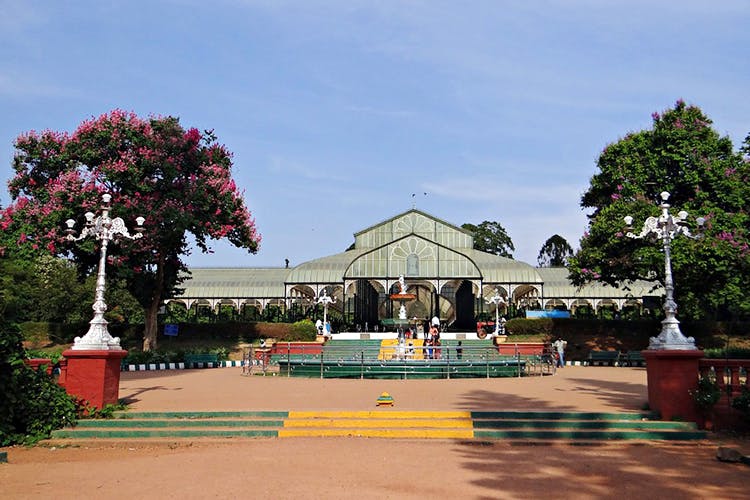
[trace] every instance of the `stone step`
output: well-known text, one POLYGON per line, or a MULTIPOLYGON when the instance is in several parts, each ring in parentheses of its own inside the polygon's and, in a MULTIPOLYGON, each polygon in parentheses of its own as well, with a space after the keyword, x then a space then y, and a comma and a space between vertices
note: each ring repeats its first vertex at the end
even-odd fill
POLYGON ((579 420, 473 420, 473 428, 478 429, 555 429, 612 430, 622 429, 639 430, 660 430, 693 431, 697 429, 695 423, 658 421, 639 421, 627 420, 617 421, 579 420))
POLYGON ((653 413, 597 412, 576 412, 554 411, 471 411, 471 417, 476 420, 479 419, 513 419, 550 420, 645 420, 657 421, 657 415, 653 413))
POLYGON ((242 419, 253 418, 269 418, 284 419, 288 417, 289 411, 178 411, 156 412, 119 411, 113 413, 113 419, 199 419, 232 418, 242 419))
POLYGON ((537 440, 541 441, 548 440, 598 440, 657 440, 684 441, 706 439, 707 433, 700 431, 677 431, 667 430, 663 431, 653 430, 632 431, 622 430, 583 431, 571 430, 502 430, 482 431, 474 430, 474 439, 484 439, 537 440))
POLYGON ((102 438, 108 439, 117 438, 131 439, 146 438, 180 438, 219 437, 223 438, 236 437, 253 438, 266 437, 278 437, 278 429, 221 429, 213 428, 191 429, 182 428, 168 429, 92 429, 64 429, 53 431, 52 439, 79 439, 102 438))
POLYGON ((80 429, 147 428, 167 428, 171 427, 178 428, 233 427, 284 427, 284 420, 277 420, 273 419, 265 420, 255 419, 251 420, 243 419, 227 420, 218 418, 201 420, 194 419, 190 420, 178 419, 144 419, 90 420, 82 420, 77 423, 76 429, 80 429))
POLYGON ((291 437, 371 437, 411 439, 415 438, 436 439, 519 440, 536 441, 557 440, 580 441, 625 440, 687 440, 704 439, 707 435, 690 422, 667 422, 651 419, 654 415, 641 413, 478 411, 422 411, 375 410, 371 411, 310 411, 168 412, 116 412, 113 419, 82 420, 74 427, 53 431, 53 440, 129 439, 205 439, 291 437))

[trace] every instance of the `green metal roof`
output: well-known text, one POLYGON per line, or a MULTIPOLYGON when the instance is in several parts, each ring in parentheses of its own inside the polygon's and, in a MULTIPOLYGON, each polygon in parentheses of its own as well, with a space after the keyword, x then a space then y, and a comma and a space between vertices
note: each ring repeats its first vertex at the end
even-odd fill
POLYGON ((191 275, 181 286, 186 292, 178 298, 283 298, 285 294, 284 285, 287 276, 293 269, 283 268, 190 268, 191 275))
POLYGON ((555 267, 551 268, 536 268, 544 283, 544 298, 590 298, 613 299, 625 299, 629 298, 640 299, 646 295, 660 295, 665 292, 658 283, 642 281, 629 282, 618 288, 595 282, 591 282, 581 287, 574 286, 568 278, 568 270, 563 267, 555 267))

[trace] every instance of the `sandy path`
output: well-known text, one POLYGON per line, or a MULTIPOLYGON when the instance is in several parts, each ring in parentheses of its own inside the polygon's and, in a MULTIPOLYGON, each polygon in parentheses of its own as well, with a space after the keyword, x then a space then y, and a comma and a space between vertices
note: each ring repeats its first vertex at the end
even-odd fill
POLYGON ((640 411, 647 399, 645 368, 585 367, 567 367, 558 371, 556 376, 515 378, 438 380, 383 380, 309 379, 262 376, 242 377, 240 368, 122 373, 120 397, 129 400, 134 410, 284 410, 329 409, 369 410, 374 408, 377 397, 384 391, 392 394, 398 410, 434 410, 453 409, 474 410, 491 409, 495 410, 510 409, 584 411, 640 411))
POLYGON ((513 446, 503 443, 487 446, 448 441, 436 442, 346 438, 327 439, 279 439, 251 441, 234 444, 197 444, 170 449, 165 447, 62 449, 10 449, 9 464, 0 464, 0 496, 7 498, 358 498, 636 498, 749 498, 750 467, 716 462, 714 445, 607 445, 592 447, 560 446, 513 446))
MULTIPOLYGON (((7 449, 9 463, 0 465, 0 498, 313 498, 636 498, 749 498, 750 468, 744 465, 719 463, 715 458, 717 443, 709 441, 679 445, 655 443, 588 446, 553 445, 527 446, 498 442, 489 445, 475 442, 344 438, 249 439, 236 442, 180 441, 165 445, 124 444, 52 449, 42 447, 7 449)), ((384 381, 287 379, 279 377, 242 377, 239 370, 229 369, 123 373, 120 396, 130 400, 134 410, 348 409, 373 409, 376 397, 385 390, 395 396, 397 409, 549 409, 595 411, 638 411, 646 400, 645 369, 567 367, 553 377, 520 379, 384 381)))

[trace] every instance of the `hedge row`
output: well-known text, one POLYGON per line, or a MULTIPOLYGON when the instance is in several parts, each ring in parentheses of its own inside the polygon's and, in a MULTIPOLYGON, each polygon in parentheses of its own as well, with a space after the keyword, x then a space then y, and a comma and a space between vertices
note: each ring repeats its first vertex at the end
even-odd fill
MULTIPOLYGON (((559 337, 578 345, 583 354, 589 349, 609 348, 630 349, 643 349, 648 346, 649 338, 658 334, 661 328, 659 321, 644 321, 553 318, 513 319, 507 322, 506 329, 511 335, 529 337, 549 341, 559 337)), ((315 339, 316 332, 314 324, 307 319, 296 323, 241 322, 209 323, 179 323, 178 336, 172 340, 179 344, 183 341, 203 341, 218 340, 250 342, 265 338, 271 338, 281 341, 310 341, 315 339)), ((699 347, 704 348, 725 347, 727 336, 738 337, 746 336, 750 329, 750 323, 697 321, 680 323, 683 334, 694 337, 699 347)), ((26 340, 59 344, 68 344, 73 342, 74 337, 83 335, 88 330, 88 324, 22 323, 21 329, 26 340)), ((120 337, 124 348, 138 348, 142 343, 144 325, 131 325, 113 324, 108 327, 112 336, 120 337)), ((161 339, 165 340, 162 327, 161 339)))
MULTIPOLYGON (((309 319, 293 323, 278 323, 258 322, 240 323, 236 322, 199 324, 191 323, 179 323, 178 328, 178 334, 177 339, 204 340, 218 339, 231 340, 240 340, 248 342, 263 338, 272 338, 282 341, 314 341, 317 333, 314 325, 309 319)), ((88 323, 63 324, 59 323, 33 322, 26 322, 19 325, 24 339, 37 344, 53 343, 58 344, 68 344, 73 342, 75 337, 84 335, 89 327, 88 323)), ((112 337, 120 337, 123 347, 139 346, 142 341, 144 325, 137 325, 109 324, 108 329, 112 337)), ((160 338, 164 339, 163 332, 163 326, 159 326, 161 330, 160 338)))
MULTIPOLYGON (((660 321, 650 320, 611 320, 589 319, 559 318, 541 318, 539 319, 513 319, 507 322, 506 327, 509 333, 517 335, 536 335, 550 338, 572 336, 607 336, 639 338, 646 336, 655 336, 661 329, 660 321)), ((744 322, 687 321, 683 321, 680 326, 683 333, 687 336, 691 336, 698 340, 705 341, 728 336, 747 336, 750 331, 750 323, 744 322)))

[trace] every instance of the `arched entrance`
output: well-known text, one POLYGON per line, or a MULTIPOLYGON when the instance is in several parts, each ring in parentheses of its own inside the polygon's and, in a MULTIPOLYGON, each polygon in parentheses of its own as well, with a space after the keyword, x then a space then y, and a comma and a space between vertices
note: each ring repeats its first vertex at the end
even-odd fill
POLYGON ((476 328, 474 309, 475 297, 473 286, 471 282, 467 281, 462 281, 456 290, 455 299, 455 309, 456 315, 455 320, 452 326, 454 330, 471 330, 476 328))
POLYGON ((353 297, 351 297, 347 304, 348 312, 351 316, 354 324, 363 331, 369 331, 372 327, 378 323, 378 307, 380 294, 376 288, 368 279, 357 279, 355 283, 355 289, 353 297))

